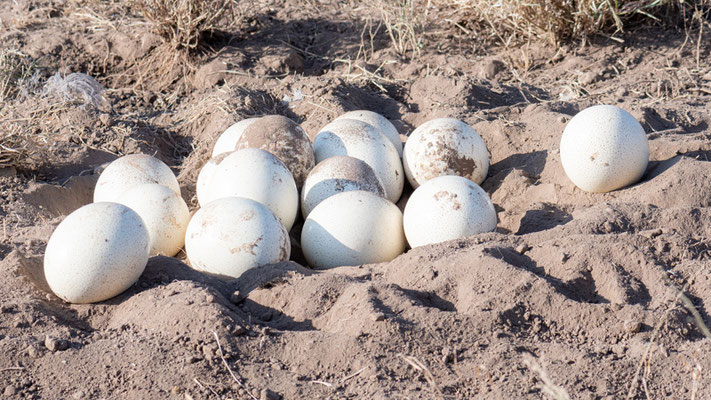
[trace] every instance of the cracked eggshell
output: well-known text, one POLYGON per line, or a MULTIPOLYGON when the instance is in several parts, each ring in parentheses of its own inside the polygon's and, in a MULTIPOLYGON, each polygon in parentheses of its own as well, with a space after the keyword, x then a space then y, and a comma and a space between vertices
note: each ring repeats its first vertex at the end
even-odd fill
POLYGON ((314 150, 309 138, 300 126, 288 118, 276 115, 262 117, 251 123, 245 129, 235 146, 235 150, 250 148, 257 148, 270 152, 285 164, 293 176, 298 188, 302 186, 308 173, 315 165, 314 150))
POLYGON ((349 191, 340 193, 326 199, 313 209, 304 223, 301 235, 302 250, 308 263, 315 268, 331 268, 339 266, 350 266, 391 261, 405 250, 405 237, 403 231, 401 211, 391 202, 375 194, 365 191, 349 191))
POLYGON ((86 205, 69 214, 55 229, 47 244, 44 259, 44 273, 47 284, 57 296, 68 302, 75 303, 91 303, 103 301, 118 295, 134 284, 143 272, 148 261, 150 245, 150 238, 144 222, 138 214, 122 204, 106 202, 99 202, 86 205))
POLYGON ((449 175, 462 176, 480 185, 487 176, 489 165, 489 154, 485 143, 479 134, 470 126, 462 121, 451 118, 440 118, 426 122, 413 131, 407 140, 403 154, 404 169, 408 180, 414 189, 428 180, 438 176, 449 175))
POLYGON ((362 160, 372 168, 382 183, 387 197, 390 201, 395 202, 400 198, 404 185, 404 175, 401 161, 393 144, 373 126, 358 120, 342 119, 330 123, 321 130, 314 140, 314 149, 316 156, 316 161, 319 163, 328 158, 336 156, 349 156, 362 160))
POLYGON ((204 205, 207 194, 208 183, 209 183, 216 168, 222 161, 226 157, 234 151, 221 153, 207 161, 201 169, 198 175, 196 183, 196 196, 200 205, 204 205))
POLYGON ((171 170, 166 164, 154 157, 143 154, 134 154, 120 157, 109 164, 99 177, 94 192, 94 202, 114 202, 127 190, 134 186, 142 184, 151 183, 162 185, 168 187, 180 196, 180 188, 177 179, 171 170))
POLYGON ((321 202, 327 198, 341 192, 357 190, 365 190, 385 198, 383 185, 371 167, 361 160, 352 157, 342 156, 335 156, 327 159, 319 163, 308 175, 301 192, 301 208, 304 219, 321 202))
POLYGON ((249 269, 288 260, 290 256, 291 248, 289 235, 279 220, 267 207, 253 200, 240 197, 226 197, 211 202, 197 211, 188 225, 185 240, 186 252, 192 268, 225 279, 237 278, 249 269))
POLYGON ((169 188, 161 185, 153 184, 144 184, 135 186, 123 193, 117 202, 134 210, 143 220, 149 233, 151 244, 150 256, 158 255, 173 256, 178 253, 184 244, 185 232, 191 216, 187 205, 181 197, 169 188))
POLYGON ((429 180, 416 189, 410 197, 404 211, 404 231, 409 245, 413 248, 420 246, 468 237, 476 234, 494 231, 498 222, 494 206, 486 192, 474 182, 466 178, 458 176, 440 176, 429 180))
POLYGON ((378 113, 366 110, 356 110, 347 112, 334 120, 349 119, 358 120, 370 124, 380 131, 394 145, 399 157, 402 157, 403 149, 402 141, 398 132, 394 125, 385 117, 378 113))
POLYGON ((618 107, 610 105, 597 105, 581 111, 570 120, 562 135, 560 146, 561 163, 568 177, 576 186, 585 191, 602 193, 622 188, 635 183, 640 179, 646 170, 650 154, 648 141, 643 127, 630 113, 618 107))
POLYGON ((215 157, 220 154, 234 151, 237 142, 246 128, 259 118, 248 118, 243 120, 242 120, 235 123, 229 127, 219 136, 214 145, 211 157, 215 157))
POLYGON ((298 191, 292 175, 285 165, 274 155, 266 151, 255 148, 249 148, 230 153, 217 165, 207 185, 202 205, 204 206, 217 199, 233 196, 248 198, 260 202, 277 215, 288 231, 292 227, 298 213, 299 201, 298 191))

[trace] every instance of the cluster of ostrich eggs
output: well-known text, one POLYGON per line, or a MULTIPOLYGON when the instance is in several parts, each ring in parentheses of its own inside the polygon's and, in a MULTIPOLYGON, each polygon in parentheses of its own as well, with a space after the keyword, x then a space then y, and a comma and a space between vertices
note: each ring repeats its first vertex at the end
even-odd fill
MULTIPOLYGON (((124 156, 107 165, 97 181, 93 202, 75 211, 59 224, 49 241, 45 255, 45 275, 50 288, 62 299, 77 303, 98 302, 115 296, 135 283, 146 267, 148 257, 156 255, 175 256, 183 247, 192 268, 225 279, 237 279, 251 269, 290 259, 293 241, 299 239, 305 261, 316 269, 390 261, 409 248, 463 238, 496 230, 497 214, 487 193, 479 186, 487 177, 490 160, 484 139, 466 122, 448 117, 427 121, 416 128, 404 144, 395 126, 386 118, 372 111, 351 111, 327 123, 311 140, 299 125, 286 117, 273 115, 242 120, 228 128, 215 142, 211 159, 204 164, 197 177, 196 192, 199 208, 191 215, 172 170, 157 158, 140 154, 124 156), (300 229, 293 238, 289 231, 300 229)), ((575 185, 588 192, 608 192, 636 183, 646 171, 650 151, 643 128, 629 113, 615 106, 600 105, 585 109, 569 121, 561 137, 560 156, 564 171, 575 185)))
POLYGON ((484 141, 471 127, 462 121, 448 118, 431 120, 418 127, 404 145, 395 127, 384 116, 368 111, 351 111, 337 118, 322 128, 313 141, 317 165, 308 176, 302 189, 302 213, 305 219, 301 235, 301 246, 306 260, 312 267, 323 268, 389 261, 403 252, 408 244, 412 247, 454 239, 494 230, 496 226, 496 213, 488 196, 478 185, 486 176, 489 164, 489 155, 484 141), (404 213, 396 205, 408 183, 414 190, 407 202, 404 213), (452 224, 458 218, 460 223, 452 224))
POLYGON ((94 202, 80 208, 69 215, 58 225, 48 242, 44 260, 44 272, 48 285, 57 296, 71 303, 91 303, 105 300, 118 295, 136 282, 145 269, 149 257, 155 255, 175 256, 184 245, 185 233, 190 217, 189 209, 181 195, 177 179, 168 166, 161 161, 148 155, 136 154, 122 157, 109 164, 99 177, 94 192, 94 202))

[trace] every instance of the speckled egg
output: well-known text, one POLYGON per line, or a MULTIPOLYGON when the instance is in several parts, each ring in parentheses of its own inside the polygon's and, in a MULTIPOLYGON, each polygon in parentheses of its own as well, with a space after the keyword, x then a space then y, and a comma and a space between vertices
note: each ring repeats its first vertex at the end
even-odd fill
POLYGON ((99 177, 94 192, 94 202, 101 202, 108 201, 115 202, 124 192, 134 186, 142 184, 151 183, 166 186, 180 195, 180 188, 177 179, 171 170, 166 164, 154 157, 143 154, 134 154, 120 157, 109 164, 99 177))
POLYGON ((204 206, 217 199, 233 196, 248 198, 260 202, 277 215, 288 231, 292 227, 298 213, 299 197, 295 182, 286 166, 274 155, 264 150, 253 148, 249 148, 230 153, 216 166, 205 191, 204 202, 199 203, 204 206))
POLYGON ((370 124, 380 131, 394 146, 398 153, 399 157, 402 157, 403 147, 402 141, 398 132, 394 125, 385 117, 375 112, 366 110, 356 110, 347 112, 335 119, 335 120, 346 119, 355 119, 370 124))
POLYGON ((288 233, 277 217, 265 206, 253 200, 239 197, 226 197, 211 202, 197 211, 188 225, 185 241, 186 252, 192 268, 225 279, 238 278, 246 271, 252 268, 288 260, 290 256, 291 247, 288 233))
POLYGON ((643 175, 647 167, 650 154, 649 146, 644 129, 636 119, 626 111, 618 107, 610 105, 597 105, 581 111, 569 121, 562 135, 560 149, 561 162, 566 174, 575 185, 584 191, 601 193, 619 189, 637 182, 643 175))
POLYGON ((413 131, 406 142, 403 154, 403 164, 409 183, 415 188, 434 177, 448 175, 455 175, 467 178, 478 184, 482 183, 487 176, 489 165, 489 154, 485 143, 479 134, 467 124, 459 120, 451 118, 440 118, 426 122, 413 131))
POLYGON ((319 163, 308 175, 301 192, 301 208, 304 218, 321 202, 327 198, 341 192, 357 190, 365 190, 385 198, 383 185, 371 167, 361 160, 352 157, 342 156, 335 156, 327 159, 319 163))
POLYGON ((301 243, 303 252, 308 264, 316 268, 330 268, 340 266, 351 266, 390 261, 403 252, 405 248, 405 238, 402 225, 402 213, 393 203, 377 195, 367 191, 349 191, 336 194, 326 199, 313 209, 304 223, 301 235, 301 243))
POLYGON ((336 156, 349 156, 362 160, 372 168, 382 183, 387 197, 390 201, 395 202, 399 199, 402 193, 404 184, 404 175, 401 161, 392 143, 372 125, 357 120, 347 119, 341 119, 333 122, 325 126, 314 139, 314 149, 316 156, 316 161, 319 163, 328 158, 336 156))
POLYGON ((315 164, 313 147, 307 135, 300 126, 288 118, 277 115, 271 115, 260 118, 253 122, 246 128, 237 142, 235 150, 250 148, 258 148, 272 153, 287 166, 293 176, 298 188, 302 186, 309 172, 315 164))
POLYGON ((150 246, 150 237, 143 220, 137 213, 122 204, 106 202, 99 202, 86 205, 74 211, 59 224, 48 241, 44 258, 44 271, 46 282, 54 293, 65 301, 73 303, 91 303, 103 301, 118 295, 135 283, 143 272, 148 261, 150 246))
POLYGON ((495 208, 487 193, 471 180, 458 176, 441 176, 430 179, 415 190, 410 197, 404 210, 404 230, 408 243, 412 248, 420 246, 468 237, 479 233, 490 232, 496 229, 497 219, 495 208))
POLYGON ((235 123, 229 127, 219 136, 214 145, 211 157, 215 157, 220 154, 234 151, 237 142, 246 128, 259 118, 248 118, 243 120, 242 120, 235 123))
POLYGON ((178 253, 184 244, 185 233, 190 217, 189 209, 182 197, 169 188, 161 185, 153 184, 144 184, 133 187, 122 194, 117 201, 135 211, 143 220, 149 233, 151 244, 150 256, 158 255, 173 256, 178 253))
POLYGON ((207 193, 208 184, 211 179, 213 174, 217 166, 226 157, 234 151, 221 153, 207 161, 201 169, 196 180, 196 194, 199 204, 205 204, 207 193))

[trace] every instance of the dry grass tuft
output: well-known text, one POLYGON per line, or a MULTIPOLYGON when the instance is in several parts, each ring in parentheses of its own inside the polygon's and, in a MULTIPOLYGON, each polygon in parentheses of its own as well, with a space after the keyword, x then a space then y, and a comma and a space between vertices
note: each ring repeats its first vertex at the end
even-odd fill
MULTIPOLYGON (((187 82, 187 77, 196 70, 191 56, 197 51, 209 50, 208 37, 220 30, 230 30, 240 18, 241 12, 237 6, 237 0, 132 0, 127 7, 141 15, 151 25, 154 32, 163 39, 164 43, 136 65, 137 77, 136 87, 162 91, 181 79, 187 82)), ((178 95, 175 90, 169 97, 169 102, 178 95)))
POLYGON ((545 369, 531 356, 526 356, 524 363, 531 371, 537 374, 541 382, 540 387, 541 391, 549 398, 556 400, 570 400, 570 396, 564 388, 553 383, 545 369))
POLYGON ((30 90, 34 87, 38 77, 35 61, 19 51, 8 49, 0 51, 0 104, 8 100, 14 98, 25 91, 30 90))
MULTIPOLYGON (((9 82, 3 74, 3 87, 10 88, 7 92, 12 98, 6 96, 4 101, 0 102, 0 167, 15 167, 21 169, 32 169, 44 163, 49 157, 48 153, 62 132, 77 133, 76 128, 62 119, 65 114, 77 107, 84 107, 90 111, 110 111, 111 105, 104 95, 105 90, 101 84, 92 77, 82 73, 73 73, 63 77, 59 73, 40 83, 39 73, 27 72, 20 78, 15 79, 11 85, 4 83, 9 82)), ((33 61, 29 59, 22 61, 33 66, 33 61)))
POLYGON ((443 18, 476 39, 506 45, 511 45, 540 40, 556 46, 567 40, 586 41, 591 37, 597 35, 605 35, 613 39, 621 41, 616 35, 637 24, 680 25, 685 23, 694 24, 699 12, 704 13, 707 19, 711 8, 711 0, 690 1, 674 0, 532 0, 525 1, 511 0, 488 1, 484 0, 438 0, 431 2, 448 11, 450 18, 443 18))
POLYGON ((154 30, 170 44, 175 50, 198 48, 204 36, 217 30, 220 19, 229 11, 233 11, 233 0, 133 0, 131 3, 144 18, 153 24, 154 30))
POLYGON ((371 0, 370 7, 380 10, 380 14, 387 33, 391 40, 393 47, 398 54, 405 55, 409 52, 419 55, 420 51, 424 44, 422 35, 427 24, 428 12, 428 7, 421 8, 417 1, 413 0, 371 0))

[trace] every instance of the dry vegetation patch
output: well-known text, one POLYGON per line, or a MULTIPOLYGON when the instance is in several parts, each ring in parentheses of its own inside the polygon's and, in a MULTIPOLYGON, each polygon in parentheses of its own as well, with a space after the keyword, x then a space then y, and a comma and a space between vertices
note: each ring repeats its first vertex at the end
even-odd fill
POLYGON ((371 7, 379 13, 396 50, 402 53, 412 51, 417 54, 423 45, 423 39, 433 25, 443 25, 454 26, 458 32, 471 40, 478 41, 482 44, 517 45, 533 41, 543 41, 556 47, 568 40, 585 42, 593 36, 602 35, 621 42, 619 34, 632 27, 642 25, 677 26, 687 29, 703 29, 711 17, 711 0, 688 1, 680 0, 533 0, 526 1, 510 0, 487 1, 483 0, 377 0, 371 2, 371 7))
POLYGON ((137 66, 139 86, 149 85, 149 80, 153 80, 150 86, 154 88, 165 88, 179 79, 186 77, 196 69, 191 57, 197 51, 211 50, 206 38, 220 30, 232 30, 239 19, 239 10, 236 0, 134 0, 128 5, 150 23, 154 32, 160 36, 164 41, 152 54, 137 66))

